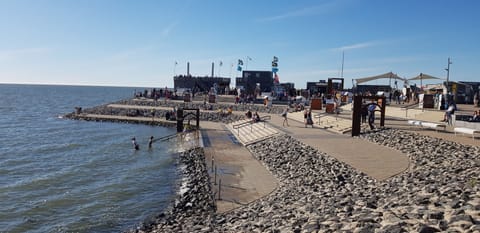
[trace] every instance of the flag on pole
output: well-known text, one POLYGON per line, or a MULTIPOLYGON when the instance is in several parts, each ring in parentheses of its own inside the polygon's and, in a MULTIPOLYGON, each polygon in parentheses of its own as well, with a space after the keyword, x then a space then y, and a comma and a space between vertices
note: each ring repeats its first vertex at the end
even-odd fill
POLYGON ((243 64, 243 60, 239 59, 238 58, 238 62, 237 71, 242 71, 242 67, 244 63, 243 64))
POLYGON ((247 56, 247 59, 251 61, 253 59, 251 57, 247 56))
POLYGON ((178 63, 179 62, 175 61, 175 65, 178 65, 178 63))
POLYGON ((276 74, 278 71, 278 57, 274 56, 272 62, 272 72, 276 74))
POLYGON ((222 66, 223 64, 223 62, 221 60, 219 63, 219 66, 222 66))

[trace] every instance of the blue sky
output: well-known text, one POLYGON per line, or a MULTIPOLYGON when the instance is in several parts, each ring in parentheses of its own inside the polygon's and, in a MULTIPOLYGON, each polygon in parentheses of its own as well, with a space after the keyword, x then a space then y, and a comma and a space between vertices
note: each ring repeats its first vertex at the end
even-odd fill
MULTIPOLYGON (((279 57, 279 76, 281 82, 293 82, 297 88, 305 88, 306 82, 341 76, 342 51, 345 55, 343 75, 348 88, 352 85, 352 79, 371 76, 392 71, 402 77, 411 78, 422 72, 442 78, 446 77, 447 58, 451 57, 450 79, 456 81, 480 81, 478 74, 480 61, 480 1, 470 0, 449 1, 443 0, 378 0, 270 1, 246 0, 242 1, 220 0, 137 1, 113 0, 59 0, 55 1, 39 0, 0 0, 0 83, 35 83, 156 87, 173 86, 173 74, 186 74, 186 62, 190 61, 190 74, 200 76, 210 75, 212 62, 216 63, 216 74, 225 77, 240 76, 235 67, 238 59, 243 59, 248 70, 270 70, 273 56, 279 57)), ((373 81, 368 84, 384 84, 385 81, 373 81)))

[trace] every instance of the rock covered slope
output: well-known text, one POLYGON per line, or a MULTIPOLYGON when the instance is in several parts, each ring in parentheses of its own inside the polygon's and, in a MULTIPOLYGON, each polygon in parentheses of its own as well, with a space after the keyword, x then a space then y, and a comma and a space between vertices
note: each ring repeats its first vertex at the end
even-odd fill
POLYGON ((411 162, 409 170, 385 181, 378 182, 347 165, 288 136, 278 136, 246 147, 279 179, 280 185, 274 192, 263 198, 229 212, 215 215, 210 187, 201 149, 196 149, 186 153, 184 163, 190 165, 185 174, 189 178, 187 183, 188 191, 179 196, 172 210, 159 216, 158 220, 137 231, 166 232, 440 232, 480 232, 480 148, 464 145, 398 130, 387 129, 362 135, 363 139, 400 150, 410 156, 411 162))
POLYGON ((225 214, 216 217, 216 230, 220 232, 325 232, 432 232, 439 231, 462 232, 473 232, 480 231, 480 149, 397 130, 385 130, 361 136, 368 140, 397 149, 409 155, 411 159, 411 167, 407 172, 383 182, 377 182, 346 165, 289 137, 278 137, 249 146, 254 155, 273 173, 279 178, 281 184, 275 192, 264 198, 248 205, 225 214))

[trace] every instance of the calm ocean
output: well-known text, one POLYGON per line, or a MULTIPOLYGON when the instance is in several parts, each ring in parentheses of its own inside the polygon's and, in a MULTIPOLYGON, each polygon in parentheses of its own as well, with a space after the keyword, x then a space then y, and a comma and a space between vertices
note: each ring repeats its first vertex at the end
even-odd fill
POLYGON ((174 198, 177 175, 175 164, 175 146, 160 142, 155 142, 151 150, 147 149, 148 138, 152 135, 158 137, 174 133, 176 129, 130 124, 89 122, 61 119, 59 116, 73 111, 75 106, 86 108, 128 98, 133 95, 134 88, 30 85, 12 85, 0 84, 0 232, 117 232, 133 228, 137 224, 164 210, 174 198), (140 146, 140 151, 134 151, 130 140, 135 135, 140 146))

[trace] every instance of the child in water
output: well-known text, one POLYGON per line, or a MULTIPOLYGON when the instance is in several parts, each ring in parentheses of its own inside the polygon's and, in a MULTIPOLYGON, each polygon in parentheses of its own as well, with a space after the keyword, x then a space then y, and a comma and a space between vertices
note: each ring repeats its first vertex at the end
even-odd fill
POLYGON ((152 135, 149 140, 149 147, 151 150, 152 146, 152 145, 154 137, 152 135))
POLYGON ((135 150, 139 150, 139 146, 136 141, 135 137, 132 138, 132 143, 134 147, 135 150))

